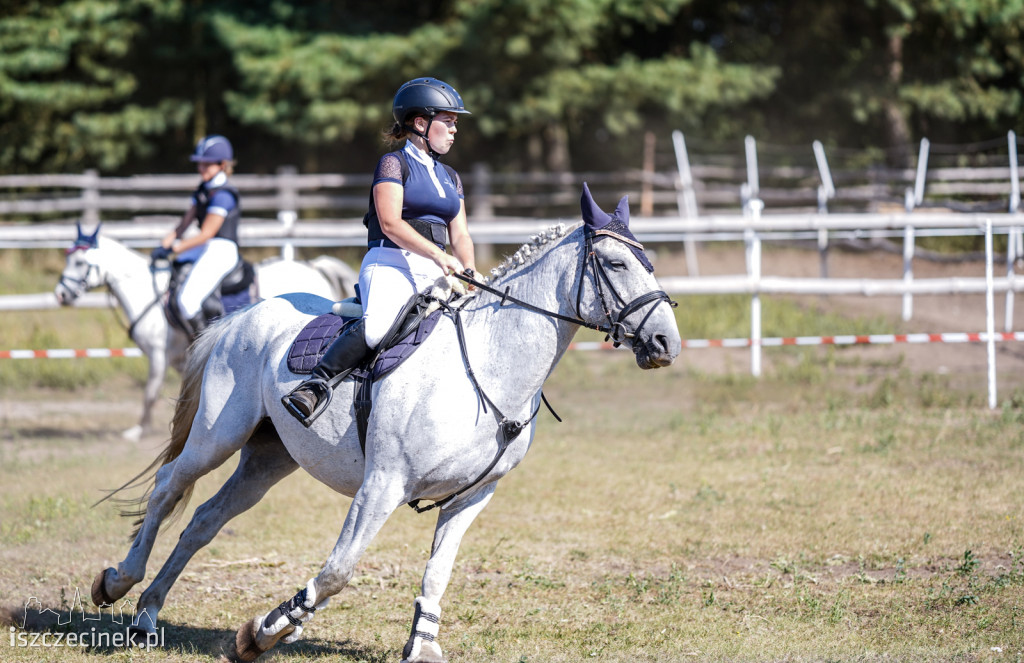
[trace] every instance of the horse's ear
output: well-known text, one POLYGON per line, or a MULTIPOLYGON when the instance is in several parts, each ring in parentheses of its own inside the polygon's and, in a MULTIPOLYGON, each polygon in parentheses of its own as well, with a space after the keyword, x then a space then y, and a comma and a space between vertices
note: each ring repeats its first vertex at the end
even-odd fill
POLYGON ((595 230, 602 228, 612 220, 612 217, 599 208, 593 198, 588 186, 584 181, 581 199, 581 205, 582 217, 585 223, 590 229, 595 230))
POLYGON ((100 231, 102 225, 102 221, 99 221, 93 233, 89 238, 90 243, 95 244, 97 243, 98 235, 100 231))
POLYGON ((76 231, 77 235, 76 239, 76 243, 81 240, 82 240, 84 236, 82 230, 80 221, 76 221, 76 231))
POLYGON ((620 222, 624 225, 628 227, 629 221, 629 212, 628 195, 622 197, 617 206, 613 215, 613 218, 620 222))

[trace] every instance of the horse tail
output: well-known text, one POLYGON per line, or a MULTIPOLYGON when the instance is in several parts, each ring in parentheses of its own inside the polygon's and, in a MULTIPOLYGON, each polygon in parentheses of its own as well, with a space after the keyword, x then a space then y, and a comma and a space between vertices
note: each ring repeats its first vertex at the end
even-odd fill
POLYGON ((336 258, 325 255, 321 255, 309 261, 310 265, 320 273, 330 284, 334 292, 337 301, 356 294, 355 287, 358 282, 358 274, 344 262, 336 258))
MULTIPOLYGON (((121 516, 135 518, 129 540, 134 540, 141 528, 145 518, 149 499, 155 486, 156 475, 160 468, 170 463, 180 456, 188 439, 198 408, 202 383, 208 361, 218 340, 235 316, 228 316, 215 322, 202 333, 189 349, 182 375, 181 388, 171 423, 171 436, 162 452, 141 472, 121 486, 109 492, 93 506, 111 498, 122 507, 121 516), (128 499, 114 498, 119 492, 145 486, 145 490, 140 497, 128 499)), ((172 524, 182 515, 193 493, 194 484, 190 484, 184 490, 161 527, 172 524)))

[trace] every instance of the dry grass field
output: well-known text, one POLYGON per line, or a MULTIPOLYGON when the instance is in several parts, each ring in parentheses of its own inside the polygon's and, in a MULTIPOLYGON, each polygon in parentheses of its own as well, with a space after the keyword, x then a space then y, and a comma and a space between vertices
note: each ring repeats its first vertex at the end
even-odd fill
MULTIPOLYGON (((443 606, 440 641, 451 663, 604 661, 1024 661, 1024 399, 1011 346, 1000 347, 1000 408, 985 407, 984 349, 979 346, 904 348, 790 348, 767 351, 765 376, 752 379, 744 351, 686 350, 675 367, 640 372, 626 353, 569 353, 545 390, 563 423, 542 412, 536 442, 523 464, 502 481, 492 502, 466 535, 443 606)), ((217 661, 243 622, 274 607, 316 574, 337 536, 348 502, 300 472, 275 487, 264 501, 234 521, 194 559, 170 594, 162 614, 165 646, 155 651, 21 645, 42 633, 89 634, 99 618, 87 595, 95 573, 123 558, 129 525, 109 503, 91 507, 103 490, 120 484, 148 464, 164 441, 159 433, 133 445, 117 437, 139 414, 139 378, 120 375, 82 390, 0 385, 0 620, 4 621, 0 661, 217 661), (40 608, 73 613, 65 626, 40 608)), ((432 536, 433 516, 397 511, 363 558, 354 582, 314 619, 300 643, 279 646, 260 661, 398 662, 432 536)), ((926 319, 954 306, 920 299, 918 324, 930 331, 978 331, 980 323, 926 319)), ((177 522, 157 540, 148 577, 162 564, 183 525, 177 522)), ((231 462, 199 482, 191 507, 213 493, 233 469, 231 462)), ((168 421, 170 397, 157 414, 168 421)), ((899 303, 884 302, 898 317, 899 303)), ((847 311, 853 320, 870 312, 847 311)))

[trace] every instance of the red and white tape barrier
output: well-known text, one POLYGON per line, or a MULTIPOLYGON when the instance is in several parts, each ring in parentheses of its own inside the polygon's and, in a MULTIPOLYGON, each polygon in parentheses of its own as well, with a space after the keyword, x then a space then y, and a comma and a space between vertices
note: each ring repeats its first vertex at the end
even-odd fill
MULTIPOLYGON (((988 334, 984 332, 972 333, 930 333, 778 337, 762 338, 759 344, 763 347, 835 345, 955 343, 976 343, 988 341, 988 334)), ((0 350, 0 359, 81 358, 143 357, 141 348, 123 348, 52 349, 44 350, 0 350)), ((687 349, 720 348, 750 348, 753 343, 751 338, 728 338, 724 339, 691 339, 682 341, 682 348, 687 349)), ((587 351, 610 350, 615 349, 611 342, 578 342, 570 344, 569 350, 587 351)), ((993 335, 996 342, 1024 341, 1024 332, 998 332, 993 335)))
MULTIPOLYGON (((984 332, 977 333, 931 333, 852 335, 783 337, 769 337, 760 339, 760 346, 765 347, 832 345, 887 344, 968 343, 988 341, 988 334, 984 332)), ((753 346, 753 340, 749 338, 729 338, 725 339, 698 339, 682 340, 683 349, 722 348, 747 348, 753 346)), ((609 342, 579 342, 570 345, 570 349, 581 350, 611 350, 614 346, 609 342)), ((993 341, 1024 341, 1024 332, 996 332, 993 341)))
POLYGON ((0 351, 0 359, 27 359, 50 358, 100 358, 123 357, 142 357, 143 353, 141 349, 134 347, 132 348, 99 348, 77 349, 17 350, 0 351))

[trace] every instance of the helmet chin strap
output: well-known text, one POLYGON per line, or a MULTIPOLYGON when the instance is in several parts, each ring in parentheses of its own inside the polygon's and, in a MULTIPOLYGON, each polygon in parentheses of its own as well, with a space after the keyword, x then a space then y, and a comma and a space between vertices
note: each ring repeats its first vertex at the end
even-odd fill
POLYGON ((431 125, 434 120, 435 115, 431 114, 423 117, 427 117, 428 121, 427 127, 425 132, 421 132, 415 128, 414 124, 408 124, 404 126, 410 132, 423 138, 426 145, 428 154, 434 159, 437 160, 440 155, 433 148, 428 137, 431 125))

